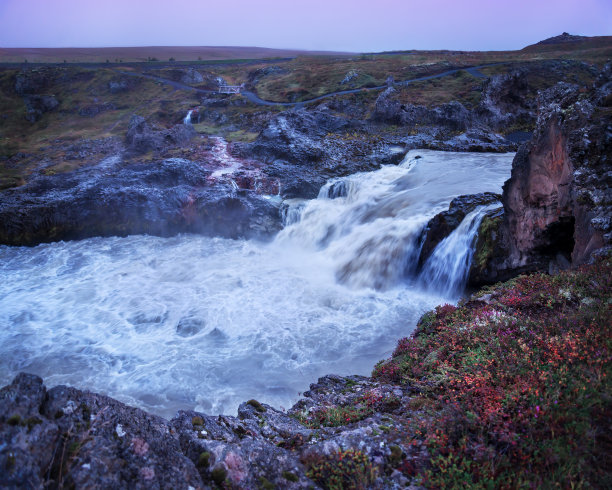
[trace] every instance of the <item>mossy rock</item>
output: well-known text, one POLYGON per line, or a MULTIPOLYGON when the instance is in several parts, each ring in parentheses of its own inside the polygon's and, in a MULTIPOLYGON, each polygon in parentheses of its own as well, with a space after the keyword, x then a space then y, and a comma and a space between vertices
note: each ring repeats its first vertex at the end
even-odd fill
POLYGON ((201 453, 198 459, 197 466, 201 468, 208 468, 210 464, 210 453, 207 451, 201 453))
POLYGON ((267 411, 267 410, 261 403, 254 399, 252 399, 246 402, 246 403, 251 406, 257 411, 261 413, 263 413, 267 411))

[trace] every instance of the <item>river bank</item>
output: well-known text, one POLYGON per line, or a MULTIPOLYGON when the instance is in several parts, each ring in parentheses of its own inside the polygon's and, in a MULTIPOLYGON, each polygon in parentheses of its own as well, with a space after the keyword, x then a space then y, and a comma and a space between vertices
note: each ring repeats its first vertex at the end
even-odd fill
POLYGON ((6 445, 0 454, 4 486, 83 486, 203 488, 402 488, 410 484, 437 488, 460 484, 480 487, 565 484, 572 483, 603 488, 611 484, 606 462, 610 455, 609 433, 611 376, 610 315, 612 264, 609 256, 600 258, 595 265, 550 276, 526 276, 482 291, 458 307, 445 305, 423 316, 413 336, 400 340, 390 360, 379 363, 371 378, 327 376, 311 386, 303 399, 286 412, 252 400, 240 405, 237 416, 210 416, 199 412, 181 411, 169 422, 103 396, 62 386, 46 390, 39 377, 22 374, 0 391, 2 428, 0 435, 6 445))

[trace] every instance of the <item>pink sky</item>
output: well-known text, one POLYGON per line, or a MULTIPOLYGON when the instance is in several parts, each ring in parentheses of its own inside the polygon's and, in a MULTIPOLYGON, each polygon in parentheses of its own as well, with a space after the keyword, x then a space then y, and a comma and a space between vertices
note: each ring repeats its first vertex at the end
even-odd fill
POLYGON ((586 35, 612 35, 612 0, 557 0, 551 1, 529 0, 417 0, 233 0, 16 0, 0 0, 0 47, 81 47, 169 45, 212 45, 341 50, 357 52, 408 49, 444 49, 483 50, 516 49, 562 32, 586 35))

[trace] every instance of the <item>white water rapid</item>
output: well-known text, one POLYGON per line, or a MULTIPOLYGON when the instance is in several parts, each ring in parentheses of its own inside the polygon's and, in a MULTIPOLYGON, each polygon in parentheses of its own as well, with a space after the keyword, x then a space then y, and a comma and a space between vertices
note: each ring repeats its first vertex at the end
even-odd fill
POLYGON ((369 374, 375 362, 389 355, 398 338, 409 334, 422 313, 438 304, 454 300, 462 266, 468 259, 472 231, 483 210, 476 210, 435 252, 437 266, 428 262, 421 277, 428 289, 410 277, 418 251, 418 237, 424 224, 459 194, 498 191, 510 172, 512 154, 459 154, 412 150, 402 164, 329 182, 316 200, 285 203, 286 226, 272 243, 181 235, 170 238, 143 236, 97 238, 27 247, 0 247, 0 386, 8 383, 20 370, 41 375, 48 386, 66 384, 106 394, 169 418, 179 409, 195 409, 210 413, 234 413, 239 403, 252 398, 287 409, 309 385, 324 373, 369 374))

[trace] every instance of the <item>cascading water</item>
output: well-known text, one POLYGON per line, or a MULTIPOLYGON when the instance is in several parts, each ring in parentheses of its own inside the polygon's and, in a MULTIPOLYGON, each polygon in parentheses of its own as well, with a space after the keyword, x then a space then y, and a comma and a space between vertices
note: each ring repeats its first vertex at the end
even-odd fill
POLYGON ((189 110, 183 121, 183 124, 188 125, 192 124, 191 123, 191 116, 193 112, 193 110, 189 110))
MULTIPOLYGON (((468 189, 474 193, 498 189, 509 170, 509 156, 454 154, 445 158, 431 158, 439 152, 411 152, 400 166, 387 166, 375 172, 356 174, 346 178, 333 180, 323 186, 317 199, 307 202, 293 201, 285 212, 285 227, 276 241, 300 246, 326 256, 334 264, 336 280, 353 288, 367 287, 383 290, 393 287, 416 271, 421 245, 420 239, 424 225, 438 212, 447 209, 450 201, 468 189), (471 172, 479 173, 479 179, 474 181, 471 172)), ((457 230, 445 241, 428 262, 423 274, 429 289, 448 295, 456 295, 462 288, 471 256, 469 250, 483 214, 479 211, 470 214, 457 230), (434 274, 434 270, 445 270, 450 264, 452 258, 457 260, 452 272, 434 274)))
MULTIPOLYGON (((26 247, 0 247, 0 384, 8 383, 19 370, 43 375, 48 386, 65 383, 103 393, 170 418, 177 409, 196 409, 211 413, 228 413, 249 397, 287 408, 316 377, 332 372, 368 374, 376 361, 389 355, 397 339, 409 334, 422 312, 450 299, 451 291, 425 291, 404 277, 415 265, 421 230, 427 221, 460 194, 499 190, 510 172, 512 155, 456 154, 422 151, 410 152, 403 164, 331 181, 322 188, 318 199, 284 203, 285 228, 272 243, 184 235, 168 238, 145 236, 99 238, 26 247)), ((468 216, 452 240, 464 237, 469 249, 471 228, 478 218, 468 216)), ((436 251, 442 263, 459 250, 449 237, 436 251)), ((442 284, 450 279, 434 279, 442 284)))
POLYGON ((481 206, 465 216, 460 225, 436 247, 434 251, 425 263, 417 281, 423 288, 435 291, 449 297, 459 296, 464 290, 474 250, 474 244, 480 224, 487 212, 499 206, 493 205, 488 206, 481 206))

